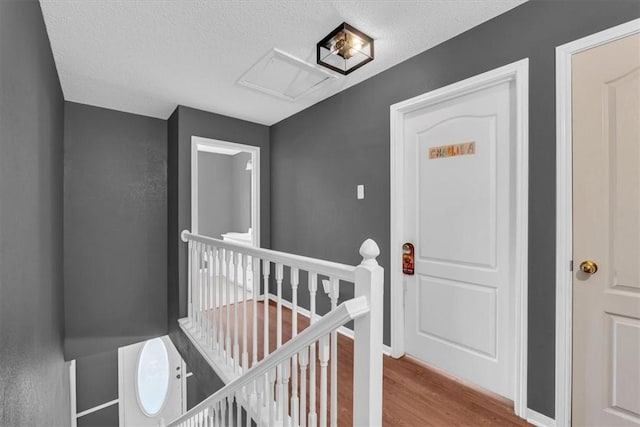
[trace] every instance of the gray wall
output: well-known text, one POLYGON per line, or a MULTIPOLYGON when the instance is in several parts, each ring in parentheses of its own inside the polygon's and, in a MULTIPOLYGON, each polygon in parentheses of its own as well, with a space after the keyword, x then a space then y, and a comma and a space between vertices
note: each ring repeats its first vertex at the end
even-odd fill
POLYGON ((63 302, 62 237, 63 206, 62 202, 63 180, 63 97, 38 1, 4 1, 0 2, 0 426, 70 425, 68 372, 63 359, 63 302))
POLYGON ((76 402, 77 412, 79 413, 119 398, 118 397, 118 349, 107 351, 76 359, 76 392, 77 398, 76 402))
POLYGON ((234 215, 232 202, 233 188, 233 178, 232 174, 233 158, 229 155, 205 152, 198 152, 198 233, 220 239, 222 233, 232 232, 234 215))
POLYGON ((203 391, 195 374, 188 377, 186 381, 187 385, 187 410, 189 410, 204 400, 209 396, 203 391))
POLYGON ((247 232, 251 222, 251 171, 246 171, 246 164, 251 158, 251 154, 242 152, 232 156, 222 154, 206 152, 198 152, 198 228, 200 234, 221 239, 221 234, 232 231, 237 232, 247 232))
MULTIPOLYGON (((530 93, 529 306, 528 402, 530 407, 548 416, 554 417, 555 265, 555 47, 562 44, 640 16, 640 2, 633 0, 578 1, 574 0, 539 1, 533 0, 326 100, 271 127, 271 166, 272 248, 280 250, 353 264, 359 262, 358 247, 365 238, 372 237, 381 247, 380 262, 386 268, 389 264, 389 105, 526 57, 530 57, 530 93), (355 200, 356 184, 366 184, 366 200, 355 200)), ((386 293, 384 341, 390 342, 389 314, 389 277, 387 269, 385 279, 386 293)))
POLYGON ((104 351, 167 333, 167 272, 164 267, 167 259, 167 212, 166 191, 167 123, 163 120, 68 102, 65 106, 64 244, 65 304, 65 353, 68 359, 104 351))
MULTIPOLYGON (((79 413, 111 401, 118 399, 118 352, 116 349, 76 359, 76 408, 79 413)), ((119 421, 119 408, 116 404, 78 418, 78 427, 118 426, 119 421)))

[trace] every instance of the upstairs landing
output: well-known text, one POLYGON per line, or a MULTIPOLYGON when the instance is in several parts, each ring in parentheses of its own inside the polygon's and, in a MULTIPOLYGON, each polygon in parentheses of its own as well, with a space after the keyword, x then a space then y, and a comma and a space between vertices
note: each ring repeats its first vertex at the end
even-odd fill
MULTIPOLYGON (((435 426, 529 426, 530 424, 514 415, 511 402, 468 385, 408 357, 396 359, 384 355, 383 389, 383 425, 388 426, 435 426)), ((338 338, 338 400, 340 407, 337 424, 346 426, 352 423, 353 340, 340 334, 338 338)), ((283 341, 286 342, 291 336, 291 310, 283 307, 283 341)), ((275 325, 277 311, 275 302, 270 300, 269 309, 270 324, 275 325)), ((269 343, 270 351, 275 350, 276 336, 275 328, 271 328, 269 343)), ((299 315, 298 326, 301 331, 309 325, 309 318, 299 315)), ((264 301, 258 301, 258 324, 262 324, 264 309, 264 301)), ((263 347, 262 334, 258 334, 258 360, 263 358, 263 347)), ((194 336, 183 321, 182 326, 190 340, 195 340, 194 336)), ((217 310, 222 310, 222 319, 226 318, 225 306, 211 311, 210 315, 218 315, 217 310)), ((248 330, 248 351, 251 361, 251 330, 248 330)), ((226 372, 221 377, 235 378, 234 372, 226 372)), ((247 301, 248 318, 251 319, 251 301, 247 301)), ((238 306, 238 314, 242 312, 241 302, 238 306)), ((231 317, 235 307, 230 305, 231 317)), ((240 342, 243 331, 239 331, 240 342)), ((231 326, 231 337, 234 332, 231 326)))

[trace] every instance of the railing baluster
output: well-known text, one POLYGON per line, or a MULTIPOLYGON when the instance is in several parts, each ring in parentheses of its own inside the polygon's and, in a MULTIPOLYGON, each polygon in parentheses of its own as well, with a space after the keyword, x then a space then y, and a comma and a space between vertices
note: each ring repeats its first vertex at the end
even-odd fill
POLYGON ((275 272, 277 287, 277 347, 275 348, 280 348, 282 345, 282 292, 283 270, 283 266, 281 263, 277 263, 275 272))
POLYGON ((241 254, 236 252, 234 258, 234 282, 233 280, 234 288, 234 316, 233 329, 234 333, 233 340, 233 351, 234 367, 234 371, 236 375, 239 373, 240 359, 240 352, 239 347, 238 332, 239 328, 238 321, 239 290, 238 288, 240 284, 238 279, 239 275, 239 270, 238 265, 241 260, 241 254))
MULTIPOLYGON (((330 347, 331 351, 330 359, 331 367, 331 379, 330 402, 330 409, 331 415, 330 422, 332 427, 337 426, 337 415, 338 411, 337 402, 337 387, 338 381, 337 366, 337 349, 338 343, 337 330, 333 330, 330 335, 331 341, 330 347)), ((339 295, 339 280, 335 278, 331 278, 328 280, 323 280, 324 289, 331 301, 331 310, 335 310, 337 308, 339 295)))
MULTIPOLYGON (((227 415, 228 415, 228 400, 229 399, 225 398, 222 401, 222 413, 223 417, 222 420, 223 420, 222 424, 226 427, 230 425, 227 415)), ((228 269, 227 272, 228 274, 228 269)))
POLYGON ((271 416, 273 409, 273 387, 271 387, 270 377, 270 373, 266 373, 265 376, 265 407, 267 411, 267 419, 270 427, 272 425, 271 416))
POLYGON ((257 302, 260 286, 260 258, 252 257, 253 280, 252 295, 252 305, 253 309, 252 320, 252 365, 253 367, 258 361, 258 309, 257 302))
POLYGON ((201 244, 199 248, 199 261, 200 265, 199 269, 200 273, 199 298, 199 322, 200 336, 205 339, 204 320, 204 312, 205 298, 206 282, 205 259, 205 245, 201 244))
POLYGON ((265 392, 267 388, 265 384, 265 376, 261 376, 256 379, 258 401, 257 410, 259 415, 258 416, 259 425, 263 425, 263 416, 262 418, 263 411, 266 407, 266 401, 265 392))
POLYGON ((216 311, 218 318, 218 341, 217 352, 219 357, 223 357, 224 345, 223 316, 223 312, 222 311, 224 303, 224 288, 225 284, 223 282, 225 275, 224 267, 225 263, 225 255, 226 249, 220 249, 218 252, 218 264, 219 268, 218 281, 218 298, 216 311))
POLYGON ((201 249, 201 292, 200 294, 201 298, 200 307, 201 311, 200 320, 201 336, 204 342, 206 339, 206 303, 207 281, 207 277, 208 275, 206 267, 206 244, 202 244, 201 249))
POLYGON ((203 243, 200 248, 200 279, 201 277, 200 285, 200 317, 199 321, 200 329, 200 336, 203 341, 207 340, 206 339, 205 320, 206 294, 206 277, 207 275, 205 265, 205 261, 206 245, 203 243))
POLYGON ((204 317, 205 332, 206 332, 205 346, 207 347, 210 345, 211 341, 210 314, 210 309, 211 305, 210 301, 211 293, 211 259, 210 255, 211 251, 211 247, 209 245, 205 245, 205 251, 204 255, 205 261, 205 285, 206 283, 205 292, 204 317))
POLYGON ((319 345, 320 378, 320 423, 320 427, 327 427, 327 370, 329 358, 329 340, 328 336, 320 338, 319 345))
MULTIPOLYGON (((309 392, 310 396, 309 409, 309 427, 317 427, 316 400, 316 343, 313 343, 310 347, 309 363, 310 377, 310 381, 309 392)), ((309 272, 310 311, 310 323, 314 324, 316 320, 316 305, 317 279, 317 273, 309 272)))
POLYGON ((283 415, 286 419, 286 425, 291 427, 291 417, 289 411, 289 383, 290 373, 291 359, 288 359, 286 363, 284 364, 283 369, 283 374, 284 378, 283 385, 284 395, 282 401, 283 411, 283 415))
POLYGON ((202 243, 198 242, 196 245, 196 272, 195 295, 194 301, 195 313, 195 329, 197 335, 200 331, 200 322, 201 314, 200 301, 201 283, 202 279, 201 266, 201 249, 202 243))
POLYGON ((242 289, 242 293, 243 297, 242 302, 242 369, 245 373, 249 368, 248 359, 247 338, 247 328, 248 330, 247 321, 247 287, 248 283, 247 264, 247 256, 241 254, 241 268, 243 272, 242 289))
POLYGON ((306 348, 299 353, 300 371, 300 408, 299 419, 301 427, 306 427, 308 418, 307 413, 307 367, 309 358, 308 349, 306 348))
POLYGON ((192 295, 193 277, 193 273, 194 253, 193 249, 194 243, 190 239, 188 242, 188 287, 188 316, 190 327, 193 323, 193 314, 192 295))
MULTIPOLYGON (((292 358, 292 365, 291 369, 292 375, 292 386, 291 409, 291 416, 293 425, 297 426, 299 422, 299 411, 298 388, 298 356, 296 353, 292 358)), ((291 267, 291 277, 292 299, 292 337, 297 336, 298 320, 298 314, 297 293, 299 282, 299 269, 297 268, 291 267)))
POLYGON ((192 272, 191 307, 192 317, 191 326, 195 332, 197 329, 197 295, 198 279, 199 275, 198 270, 198 255, 197 250, 198 242, 194 242, 193 247, 193 254, 191 262, 192 266, 192 272))
POLYGON ((206 266, 206 257, 207 245, 203 243, 201 247, 201 286, 200 299, 201 297, 200 305, 201 313, 200 317, 200 321, 201 335, 204 341, 206 341, 206 306, 207 284, 207 280, 208 272, 206 266))
POLYGON ((268 401, 269 409, 269 426, 275 426, 276 413, 275 402, 274 389, 276 376, 276 372, 272 369, 268 374, 268 379, 269 397, 268 401))
POLYGON ((239 401, 238 396, 238 392, 234 393, 234 397, 236 408, 236 427, 242 427, 242 408, 239 401))
MULTIPOLYGON (((257 407, 257 402, 255 393, 256 387, 256 382, 257 381, 253 380, 248 388, 250 391, 246 400, 247 406, 245 409, 246 414, 245 423, 245 427, 251 427, 251 419, 254 418, 254 413, 253 409, 255 404, 257 407)), ((257 419, 256 422, 257 425, 257 419)))
MULTIPOLYGON (((275 272, 277 288, 277 302, 276 325, 276 340, 277 344, 276 348, 280 348, 282 345, 282 292, 283 270, 283 265, 280 263, 276 263, 275 272)), ((282 365, 278 365, 277 370, 277 377, 276 398, 278 403, 277 408, 277 419, 282 420, 284 413, 283 406, 284 408, 284 401, 283 378, 282 365)))
POLYGON ((211 319, 211 325, 212 335, 211 350, 215 352, 217 349, 217 305, 218 294, 217 296, 218 282, 218 247, 212 247, 211 256, 212 283, 211 298, 211 311, 210 315, 211 319))
POLYGON ((270 266, 270 262, 266 260, 263 260, 264 294, 264 316, 263 321, 264 329, 263 346, 264 348, 263 359, 267 357, 269 353, 269 284, 270 266))
POLYGON ((216 308, 216 253, 218 249, 214 246, 211 246, 211 252, 209 255, 209 263, 211 267, 211 276, 209 280, 211 281, 211 290, 210 295, 211 299, 210 304, 211 308, 209 311, 209 317, 211 320, 210 326, 211 332, 211 351, 214 351, 216 347, 216 317, 215 319, 216 308))
POLYGON ((266 419, 269 426, 271 426, 271 416, 273 403, 272 394, 270 390, 269 372, 264 375, 265 378, 264 383, 264 400, 266 415, 266 419))
POLYGON ((208 340, 208 323, 207 319, 208 297, 209 276, 208 257, 208 245, 203 243, 202 250, 202 278, 203 276, 202 285, 202 300, 201 304, 202 308, 201 322, 202 326, 202 336, 205 347, 208 340))
POLYGON ((230 315, 230 297, 231 293, 230 284, 230 273, 231 269, 230 262, 234 252, 228 249, 225 252, 226 270, 225 275, 226 293, 225 298, 226 304, 225 308, 226 318, 226 330, 225 347, 226 355, 225 360, 227 365, 231 366, 231 337, 230 328, 231 324, 230 315))

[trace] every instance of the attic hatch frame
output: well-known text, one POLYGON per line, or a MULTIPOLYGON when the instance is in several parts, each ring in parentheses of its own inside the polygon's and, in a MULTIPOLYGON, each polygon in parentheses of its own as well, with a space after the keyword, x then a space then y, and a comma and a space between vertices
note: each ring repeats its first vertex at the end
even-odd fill
POLYGON ((237 84, 287 101, 294 102, 304 97, 336 79, 337 77, 331 73, 323 69, 281 50, 277 48, 273 48, 254 63, 248 70, 243 73, 237 81, 237 84), (266 60, 272 61, 275 59, 281 61, 299 69, 298 73, 302 72, 306 72, 320 76, 322 80, 305 90, 295 96, 290 96, 286 94, 286 90, 282 92, 250 81, 251 73, 262 63, 266 60))

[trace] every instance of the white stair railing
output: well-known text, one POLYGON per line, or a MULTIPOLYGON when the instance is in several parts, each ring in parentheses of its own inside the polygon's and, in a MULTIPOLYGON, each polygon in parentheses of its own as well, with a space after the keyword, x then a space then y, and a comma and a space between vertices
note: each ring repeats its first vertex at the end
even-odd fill
MULTIPOLYGON (((359 297, 345 302, 264 359, 251 368, 245 373, 193 408, 187 413, 170 423, 169 426, 207 426, 211 425, 240 426, 249 423, 249 417, 258 425, 296 425, 294 416, 278 411, 278 402, 269 396, 263 396, 263 384, 272 380, 275 371, 284 366, 290 366, 294 357, 299 356, 307 358, 309 347, 327 341, 326 337, 332 332, 349 321, 360 318, 370 313, 370 307, 366 297, 359 297), (243 421, 241 409, 246 413, 243 421)), ((274 386, 270 386, 267 393, 271 393, 274 386)), ((280 384, 276 381, 276 387, 280 384)))
POLYGON ((232 425, 222 422, 222 414, 228 421, 242 413, 242 409, 259 425, 285 425, 311 427, 337 426, 338 420, 338 370, 337 331, 348 319, 321 335, 317 335, 300 351, 286 352, 300 335, 308 338, 316 323, 339 310, 338 301, 340 288, 352 282, 354 299, 345 302, 366 301, 368 310, 354 321, 353 425, 380 425, 382 398, 382 348, 383 270, 376 261, 380 248, 369 238, 359 249, 364 260, 357 267, 232 243, 183 231, 182 238, 189 246, 188 317, 178 320, 182 328, 227 386, 205 401, 211 403, 200 414, 203 425, 232 425), (268 361, 275 364, 260 376, 250 380, 250 390, 229 392, 229 386, 243 378, 268 361), (309 288, 309 311, 299 306, 298 295, 301 273, 309 288), (298 314, 309 316, 310 326, 299 334, 298 314), (321 281, 327 299, 319 306, 317 292, 319 276, 321 281), (270 353, 274 354, 290 354, 276 363, 270 353), (269 294, 269 284, 273 275, 276 295, 269 294), (317 315, 319 307, 330 311, 321 317, 317 315), (275 309, 275 325, 270 325, 270 315, 275 309), (287 289, 290 298, 285 299, 283 289, 287 289), (252 284, 250 293, 247 281, 250 277, 252 284), (216 402, 209 400, 218 395, 216 402))

